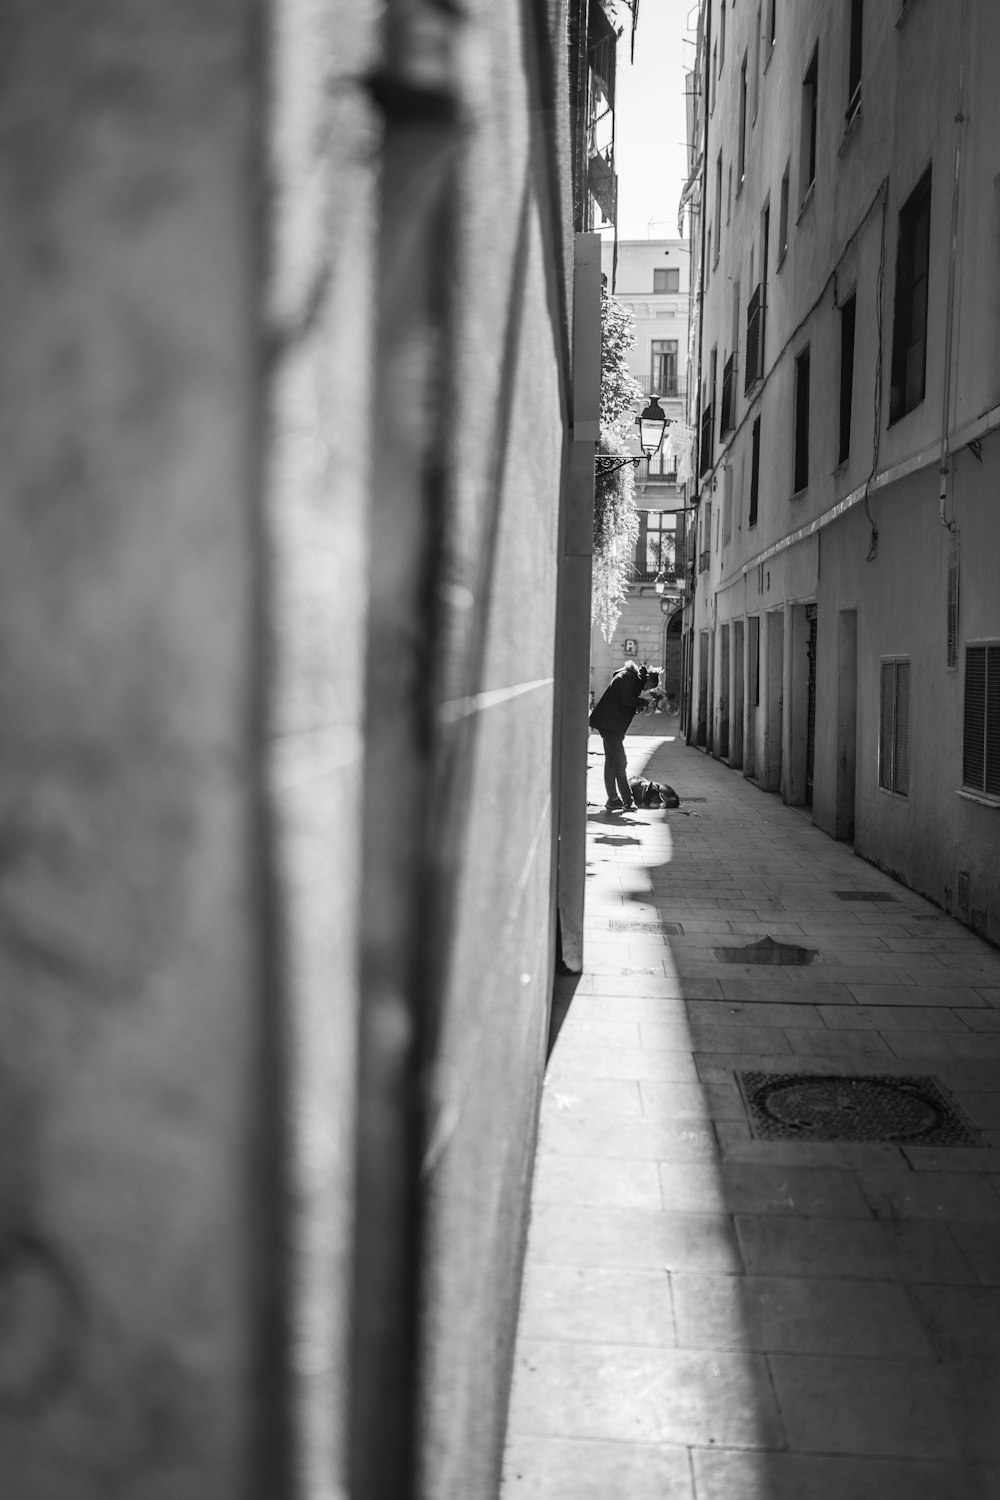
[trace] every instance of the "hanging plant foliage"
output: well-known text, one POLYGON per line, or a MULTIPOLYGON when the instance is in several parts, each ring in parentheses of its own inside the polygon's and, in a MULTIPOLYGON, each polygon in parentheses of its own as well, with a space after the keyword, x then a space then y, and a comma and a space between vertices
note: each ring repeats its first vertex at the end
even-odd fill
MULTIPOLYGON (((597 472, 595 484, 592 622, 600 625, 604 639, 610 643, 618 622, 632 569, 639 526, 634 500, 634 465, 626 464, 610 473, 597 472)), ((602 289, 602 345, 599 454, 624 455, 630 452, 628 439, 634 429, 633 403, 642 396, 642 389, 629 370, 628 354, 635 344, 633 313, 602 289)))

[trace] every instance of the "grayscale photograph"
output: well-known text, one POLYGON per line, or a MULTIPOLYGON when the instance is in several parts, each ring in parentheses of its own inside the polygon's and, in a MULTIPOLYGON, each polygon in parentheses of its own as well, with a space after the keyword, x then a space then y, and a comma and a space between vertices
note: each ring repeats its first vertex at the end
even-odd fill
POLYGON ((0 1024, 0 1500, 1000 1500, 1000 0, 579 0, 0 0, 0 1024))

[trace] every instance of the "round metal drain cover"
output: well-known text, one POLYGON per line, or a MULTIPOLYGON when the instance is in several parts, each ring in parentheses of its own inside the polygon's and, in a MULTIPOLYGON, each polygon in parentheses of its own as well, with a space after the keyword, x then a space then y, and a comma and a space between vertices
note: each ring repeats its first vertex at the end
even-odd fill
POLYGON ((808 1079, 779 1084, 757 1095, 762 1111, 779 1122, 813 1134, 862 1139, 870 1137, 874 1127, 880 1136, 910 1139, 920 1136, 939 1124, 939 1112, 935 1105, 917 1093, 866 1080, 848 1077, 834 1080, 808 1079))
POLYGON ((923 1077, 830 1076, 746 1073, 741 1076, 755 1134, 767 1138, 943 1144, 978 1144, 978 1138, 934 1079, 923 1077))

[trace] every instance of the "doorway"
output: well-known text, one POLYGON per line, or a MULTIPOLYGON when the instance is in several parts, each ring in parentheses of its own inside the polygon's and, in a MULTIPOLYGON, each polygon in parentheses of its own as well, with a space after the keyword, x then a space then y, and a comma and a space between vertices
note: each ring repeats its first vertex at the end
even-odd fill
POLYGON ((789 679, 786 724, 788 750, 784 792, 786 803, 797 806, 809 805, 811 800, 810 719, 814 720, 815 690, 815 604, 793 604, 788 611, 790 632, 788 670, 789 679))
POLYGON ((706 749, 714 756, 716 739, 715 708, 715 631, 708 631, 707 638, 708 672, 707 677, 707 706, 706 749))
POLYGON ((755 615, 748 618, 748 730, 746 742, 745 774, 753 779, 757 774, 760 709, 760 615, 755 615))
POLYGON ((813 806, 816 723, 816 693, 817 625, 818 609, 815 603, 806 605, 808 678, 807 689, 807 734, 805 780, 805 797, 806 805, 813 806))
POLYGON ((767 613, 767 711, 765 745, 765 771, 763 783, 766 790, 780 790, 783 770, 782 742, 783 738, 784 674, 784 610, 778 610, 767 613))
POLYGON ((730 752, 729 688, 730 670, 730 626, 725 624, 721 627, 719 689, 719 757, 727 760, 730 752))
POLYGON ((703 631, 699 633, 698 694, 697 721, 695 742, 698 747, 706 747, 707 741, 708 676, 709 670, 709 632, 703 631))
POLYGON ((744 723, 745 713, 744 695, 744 622, 741 620, 733 623, 733 654, 734 682, 730 764, 733 768, 743 768, 744 723))
POLYGON ((853 843, 855 831, 856 768, 857 756, 857 641, 858 623, 856 610, 843 610, 839 612, 838 635, 838 673, 836 795, 834 837, 853 843))

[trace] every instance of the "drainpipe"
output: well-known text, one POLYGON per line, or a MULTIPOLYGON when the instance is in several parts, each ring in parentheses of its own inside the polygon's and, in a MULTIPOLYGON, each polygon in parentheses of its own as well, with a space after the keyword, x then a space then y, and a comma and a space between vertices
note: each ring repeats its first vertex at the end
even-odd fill
POLYGON ((958 49, 952 194, 944 365, 939 503, 939 517, 941 524, 951 530, 953 523, 946 518, 947 487, 950 464, 950 446, 952 359, 954 336, 954 313, 958 239, 963 127, 964 123, 965 59, 968 13, 968 0, 962 0, 958 49))
POLYGON ((374 383, 383 414, 371 412, 376 436, 370 498, 372 572, 368 616, 360 967, 349 1447, 350 1494, 364 1500, 414 1500, 418 1492, 419 1339, 423 1213, 420 1172, 427 1109, 422 1077, 426 1040, 434 1013, 435 829, 427 811, 434 786, 437 595, 449 492, 447 379, 453 310, 459 151, 465 130, 460 91, 460 18, 449 0, 386 0, 384 53, 370 87, 384 120, 374 383), (378 733, 369 717, 378 705, 378 733))

